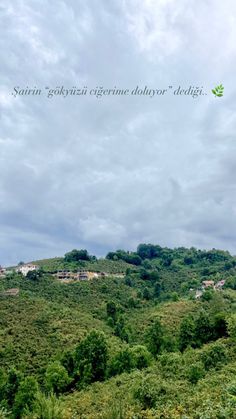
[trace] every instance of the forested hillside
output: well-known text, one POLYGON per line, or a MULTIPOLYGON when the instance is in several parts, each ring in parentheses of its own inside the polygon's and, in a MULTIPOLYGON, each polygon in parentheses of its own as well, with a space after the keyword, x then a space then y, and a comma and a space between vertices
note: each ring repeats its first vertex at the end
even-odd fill
POLYGON ((106 258, 98 259, 84 250, 74 250, 59 258, 34 261, 41 269, 25 276, 16 272, 10 272, 0 278, 0 419, 163 419, 213 419, 236 418, 236 259, 227 252, 216 250, 205 251, 181 248, 173 249, 147 244, 140 244, 135 252, 120 250, 108 253, 106 258), (60 270, 104 272, 105 276, 90 280, 65 283, 57 280, 54 274, 60 270), (14 296, 6 293, 11 289, 19 290, 14 296))

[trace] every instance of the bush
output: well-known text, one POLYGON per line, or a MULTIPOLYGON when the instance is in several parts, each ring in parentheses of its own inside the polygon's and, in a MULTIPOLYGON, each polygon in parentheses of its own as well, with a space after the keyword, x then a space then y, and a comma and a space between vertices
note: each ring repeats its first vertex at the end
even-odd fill
POLYGON ((225 346, 221 343, 220 342, 216 342, 216 343, 209 345, 202 349, 200 354, 200 358, 203 363, 206 370, 210 370, 209 369, 218 367, 222 364, 226 363, 227 361, 227 355, 225 346))
POLYGON ((4 407, 0 407, 0 419, 9 419, 10 417, 11 412, 7 411, 4 407))
POLYGON ((190 316, 186 316, 182 321, 180 325, 179 340, 179 347, 181 351, 183 351, 189 346, 194 346, 196 345, 195 338, 195 324, 193 318, 190 316))
POLYGON ((204 366, 202 362, 196 362, 190 366, 187 372, 187 377, 189 381, 193 384, 196 384, 199 380, 205 376, 206 372, 204 366))
POLYGON ((227 320, 227 330, 229 335, 232 339, 236 339, 236 314, 232 314, 227 320))
POLYGON ((176 390, 171 386, 167 384, 167 382, 160 380, 154 375, 150 375, 145 377, 144 377, 134 390, 134 398, 138 400, 141 404, 143 409, 151 409, 156 407, 158 403, 167 404, 170 398, 169 396, 174 397, 178 390, 176 390))
POLYGON ((133 355, 129 349, 128 348, 121 351, 113 358, 112 358, 111 362, 109 366, 108 373, 109 376, 114 376, 120 374, 124 372, 128 372, 128 373, 133 369, 135 368, 135 359, 133 355))
MULTIPOLYGON (((64 419, 65 417, 65 413, 64 411, 61 403, 53 393, 47 396, 40 392, 38 393, 37 393, 35 402, 34 409, 35 414, 34 419, 64 419)), ((32 418, 32 416, 28 418, 32 418)))
POLYGON ((134 367, 141 370, 141 369, 146 368, 150 365, 152 361, 152 357, 150 353, 145 346, 139 345, 135 345, 137 346, 133 346, 130 350, 131 355, 133 359, 134 365, 134 367))

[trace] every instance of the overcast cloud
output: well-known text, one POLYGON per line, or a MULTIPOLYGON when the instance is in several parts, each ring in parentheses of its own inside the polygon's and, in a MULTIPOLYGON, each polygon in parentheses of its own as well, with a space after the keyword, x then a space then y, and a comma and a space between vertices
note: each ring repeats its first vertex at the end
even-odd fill
POLYGON ((236 0, 127 0, 110 2, 103 0, 77 0, 53 2, 49 0, 2 0, 0 6, 0 232, 0 264, 7 265, 47 257, 60 256, 73 248, 85 248, 98 255, 105 255, 107 251, 118 248, 133 249, 141 242, 150 242, 171 247, 178 246, 227 249, 236 254, 236 120, 235 103, 236 33, 236 0), (133 89, 137 87, 163 88, 170 86, 203 86, 208 94, 199 98, 166 96, 162 97, 82 97, 52 98, 27 96, 14 98, 11 94, 14 86, 27 87, 63 86, 79 86, 133 89), (225 84, 224 98, 214 98, 210 89, 220 83, 225 84))

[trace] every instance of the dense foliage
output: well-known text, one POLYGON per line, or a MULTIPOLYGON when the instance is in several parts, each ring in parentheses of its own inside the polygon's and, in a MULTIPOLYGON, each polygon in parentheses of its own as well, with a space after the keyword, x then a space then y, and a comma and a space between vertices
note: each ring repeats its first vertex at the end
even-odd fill
POLYGON ((0 419, 137 419, 166 418, 199 419, 236 418, 236 357, 236 259, 227 252, 217 250, 205 251, 181 248, 171 249, 149 244, 140 244, 135 252, 120 250, 108 253, 106 259, 97 259, 85 250, 73 250, 61 258, 39 261, 40 271, 31 272, 25 277, 16 273, 10 274, 0 280, 0 419), (77 270, 82 269, 100 272, 106 272, 107 276, 84 282, 62 283, 50 274, 62 269, 77 270), (223 288, 205 290, 200 298, 194 298, 205 280, 224 281, 223 288), (5 293, 9 288, 19 288, 19 295, 12 296, 5 293))

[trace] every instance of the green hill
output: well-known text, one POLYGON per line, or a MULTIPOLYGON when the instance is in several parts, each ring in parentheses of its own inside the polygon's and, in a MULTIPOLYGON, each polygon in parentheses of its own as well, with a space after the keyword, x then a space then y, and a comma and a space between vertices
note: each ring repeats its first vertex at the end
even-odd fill
POLYGON ((15 273, 0 278, 0 418, 49 419, 139 419, 170 418, 195 419, 236 418, 236 361, 236 259, 227 252, 214 250, 208 251, 181 248, 170 249, 152 245, 140 245, 136 252, 117 251, 108 253, 106 258, 98 259, 82 250, 69 252, 65 257, 35 261, 41 268, 38 273, 24 277, 20 274, 15 273), (107 277, 61 284, 52 274, 62 269, 69 270, 87 270, 107 273, 107 277), (224 286, 218 289, 207 288, 200 299, 195 298, 196 291, 202 287, 202 281, 207 280, 215 282, 224 281, 224 286), (4 293, 10 289, 19 289, 19 295, 9 296, 4 293), (124 272, 124 278, 114 275, 124 272))

